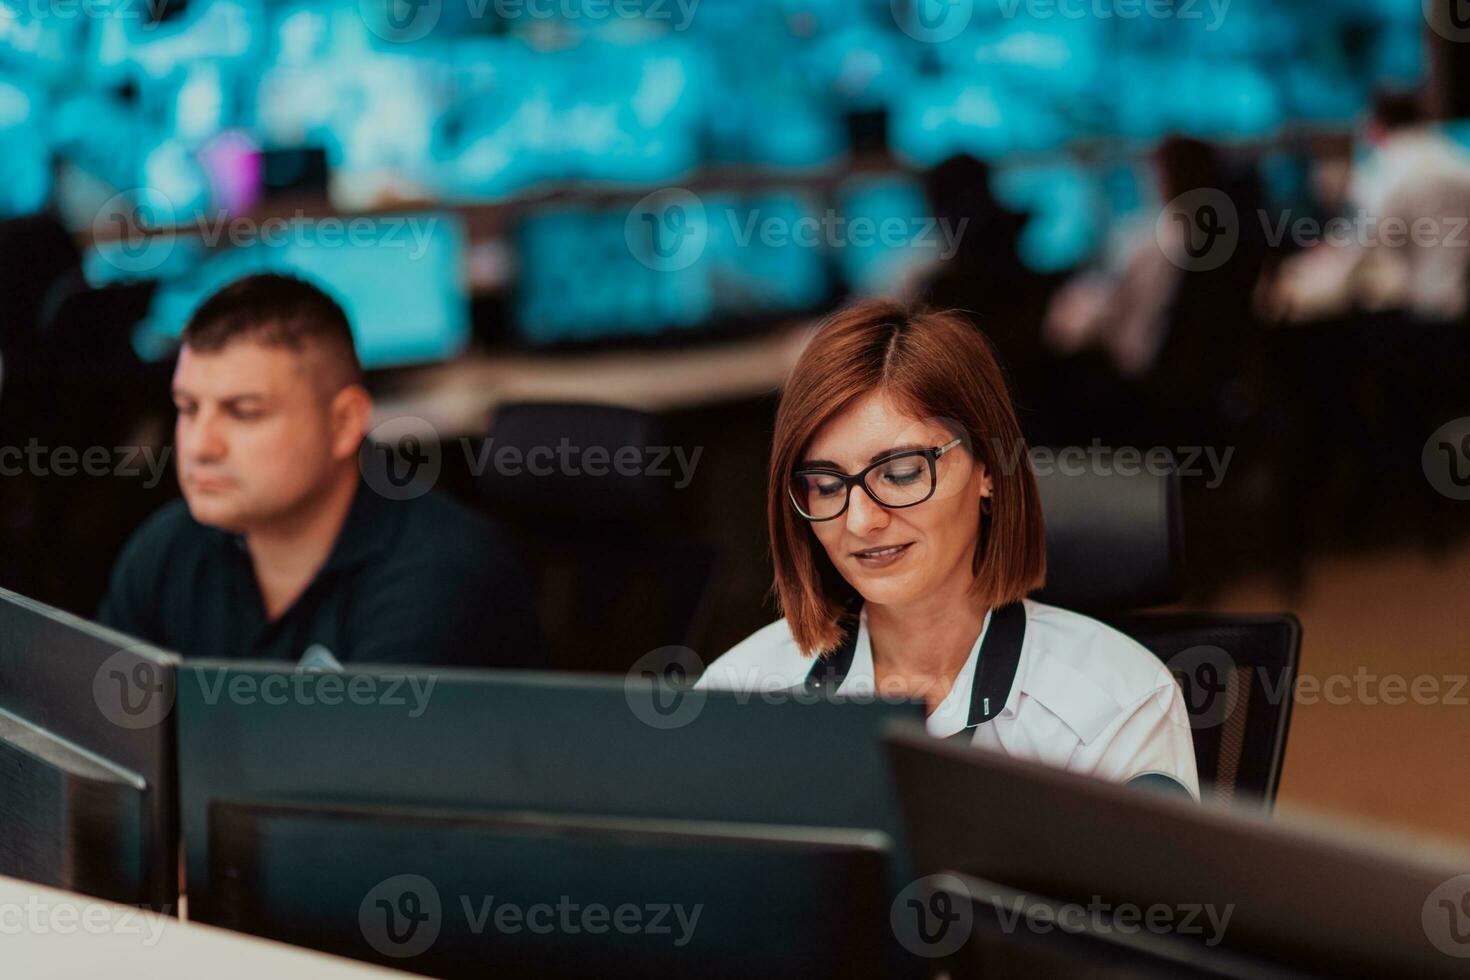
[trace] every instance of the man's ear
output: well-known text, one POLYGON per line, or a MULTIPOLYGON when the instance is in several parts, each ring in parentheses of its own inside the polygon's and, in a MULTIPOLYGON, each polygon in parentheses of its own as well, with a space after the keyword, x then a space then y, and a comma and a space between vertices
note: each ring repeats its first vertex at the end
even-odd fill
POLYGON ((332 454, 335 459, 342 460, 356 455, 367 433, 373 409, 372 397, 361 384, 352 384, 343 388, 333 397, 329 407, 332 436, 332 454))

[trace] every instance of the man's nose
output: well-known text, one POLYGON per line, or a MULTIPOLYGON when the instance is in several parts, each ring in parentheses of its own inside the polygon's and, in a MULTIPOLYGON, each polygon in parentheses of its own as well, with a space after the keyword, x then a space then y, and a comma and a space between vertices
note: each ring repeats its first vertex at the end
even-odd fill
POLYGON ((212 461, 220 459, 226 455, 227 443, 223 434, 221 422, 216 414, 201 411, 191 420, 181 426, 178 434, 182 452, 190 458, 203 461, 212 461))
POLYGON ((846 515, 847 529, 856 536, 865 536, 886 527, 890 519, 887 509, 875 502, 861 486, 852 487, 848 511, 846 515))

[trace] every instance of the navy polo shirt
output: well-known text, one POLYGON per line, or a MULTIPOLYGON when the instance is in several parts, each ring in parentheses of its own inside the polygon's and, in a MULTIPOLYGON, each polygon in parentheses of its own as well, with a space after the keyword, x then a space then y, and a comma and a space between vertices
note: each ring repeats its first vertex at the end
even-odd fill
POLYGON ((269 620, 242 537, 196 522, 181 499, 153 514, 133 535, 116 564, 98 618, 105 625, 185 656, 295 662, 311 647, 321 645, 341 663, 511 667, 541 667, 539 636, 530 572, 499 528, 437 491, 409 500, 389 500, 360 481, 345 521, 327 561, 293 605, 274 621, 269 620))

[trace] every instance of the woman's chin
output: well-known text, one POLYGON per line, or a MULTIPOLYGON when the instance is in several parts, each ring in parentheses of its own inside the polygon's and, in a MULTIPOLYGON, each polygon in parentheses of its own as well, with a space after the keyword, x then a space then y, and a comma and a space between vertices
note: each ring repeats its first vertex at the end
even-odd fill
POLYGON ((903 605, 912 601, 922 593, 922 588, 912 581, 891 579, 886 577, 866 575, 860 572, 850 576, 849 581, 867 604, 876 605, 903 605))

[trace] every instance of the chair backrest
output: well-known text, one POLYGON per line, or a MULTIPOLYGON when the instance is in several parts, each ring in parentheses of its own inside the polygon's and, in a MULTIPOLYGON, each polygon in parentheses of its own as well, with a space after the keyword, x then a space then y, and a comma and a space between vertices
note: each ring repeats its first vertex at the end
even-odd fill
POLYGON ((1301 627, 1294 615, 1211 615, 1182 613, 1112 616, 1110 623, 1145 646, 1167 664, 1181 685, 1190 719, 1203 800, 1233 807, 1269 811, 1273 806, 1280 780, 1300 655, 1301 627))
POLYGON ((1133 459, 1108 451, 1094 452, 1077 446, 1050 451, 1035 467, 1046 529, 1048 581, 1033 598, 1080 612, 1097 613, 1145 608, 1178 599, 1183 578, 1183 541, 1178 473, 1172 460, 1151 459, 1138 452, 1133 459))
POLYGON ((543 630, 551 665, 562 669, 624 671, 635 658, 660 647, 676 645, 698 648, 708 614, 720 553, 711 543, 680 533, 678 521, 670 518, 677 505, 670 433, 661 417, 627 408, 593 403, 516 403, 499 406, 490 429, 491 461, 478 483, 492 510, 520 536, 522 548, 536 562, 543 630), (495 466, 496 455, 509 447, 518 451, 514 467, 495 466))
POLYGON ((1151 650, 1168 665, 1180 683, 1190 716, 1202 793, 1206 799, 1232 806, 1270 810, 1279 784, 1301 644, 1301 626, 1292 615, 1139 614, 1137 610, 1178 599, 1182 586, 1183 547, 1177 470, 1155 459, 1076 449, 1056 451, 1049 466, 1038 468, 1037 476, 1047 530, 1048 582, 1036 599, 1100 616, 1151 650), (1082 465, 1067 462, 1069 451, 1082 465))

